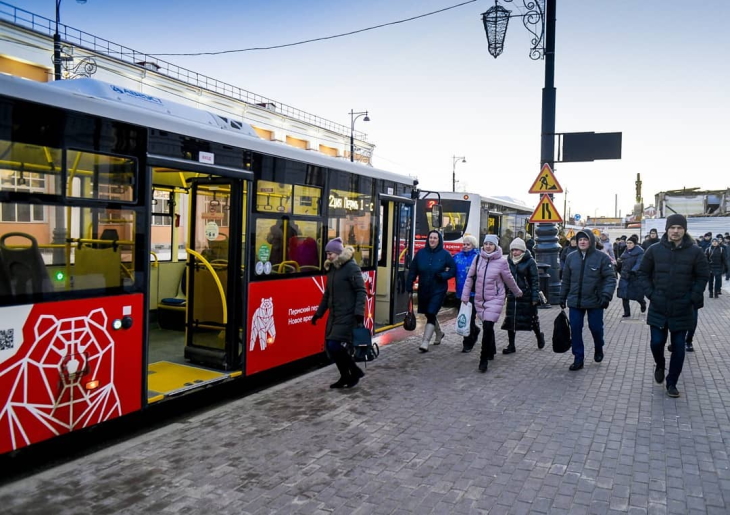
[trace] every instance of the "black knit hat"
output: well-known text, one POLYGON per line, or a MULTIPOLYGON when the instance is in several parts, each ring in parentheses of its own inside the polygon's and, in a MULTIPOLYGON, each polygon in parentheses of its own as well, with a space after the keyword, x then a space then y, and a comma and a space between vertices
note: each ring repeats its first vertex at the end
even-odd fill
POLYGON ((637 235, 633 234, 634 235, 629 236, 628 241, 632 241, 634 244, 638 244, 638 241, 639 239, 637 235))
POLYGON ((683 215, 679 214, 671 214, 666 220, 665 230, 668 230, 671 226, 678 225, 682 227, 687 231, 687 220, 683 215))

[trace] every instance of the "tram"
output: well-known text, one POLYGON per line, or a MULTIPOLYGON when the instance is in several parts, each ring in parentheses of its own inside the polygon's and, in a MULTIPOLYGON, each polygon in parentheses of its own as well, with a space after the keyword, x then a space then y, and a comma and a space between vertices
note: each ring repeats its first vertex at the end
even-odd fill
POLYGON ((403 285, 412 246, 416 180, 259 138, 249 124, 96 80, 82 79, 43 84, 0 75, 0 454, 134 412, 194 390, 241 378, 324 352, 324 324, 310 325, 324 289, 323 251, 326 241, 337 236, 353 247, 368 290, 366 326, 373 329, 399 324, 407 310, 408 296, 403 285))

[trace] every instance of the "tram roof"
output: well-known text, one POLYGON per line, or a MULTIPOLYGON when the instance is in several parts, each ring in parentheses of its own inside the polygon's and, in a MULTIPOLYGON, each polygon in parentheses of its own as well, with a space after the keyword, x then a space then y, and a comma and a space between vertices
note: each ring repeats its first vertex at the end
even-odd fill
POLYGON ((299 149, 279 143, 259 139, 251 125, 203 110, 93 79, 77 79, 41 83, 17 77, 0 74, 0 91, 6 96, 111 119, 207 140, 315 165, 410 185, 414 184, 414 178, 332 157, 315 152, 299 149))

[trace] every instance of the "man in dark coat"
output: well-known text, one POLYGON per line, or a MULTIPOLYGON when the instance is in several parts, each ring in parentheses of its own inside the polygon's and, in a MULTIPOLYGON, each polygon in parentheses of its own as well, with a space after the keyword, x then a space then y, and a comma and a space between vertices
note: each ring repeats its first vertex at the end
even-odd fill
POLYGON ((438 324, 437 315, 441 308, 448 289, 448 280, 456 275, 456 265, 452 255, 443 248, 443 241, 441 235, 438 231, 431 231, 428 236, 427 245, 418 251, 413 259, 406 284, 406 292, 413 293, 413 285, 418 275, 418 312, 425 314, 427 320, 421 345, 419 347, 420 352, 427 352, 431 337, 437 332, 435 345, 439 344, 443 335, 438 324))
POLYGON ((630 311, 630 300, 634 300, 639 302, 642 314, 646 311, 646 304, 642 288, 637 275, 640 264, 643 257, 644 251, 641 247, 637 245, 638 239, 637 235, 632 235, 627 241, 627 247, 620 259, 621 269, 617 296, 622 299, 624 311, 623 317, 627 318, 631 316, 630 311))
POLYGON ((586 313, 589 326, 594 342, 594 360, 600 363, 603 359, 604 332, 603 317, 604 311, 609 305, 616 287, 616 276, 614 267, 609 256, 596 248, 595 235, 589 230, 581 230, 576 235, 579 250, 568 255, 562 275, 560 308, 570 307, 569 316, 571 331, 571 342, 574 362, 568 369, 574 371, 582 369, 584 364, 584 346, 582 334, 586 313))
POLYGON ((660 241, 657 230, 655 228, 651 228, 649 235, 649 238, 643 242, 641 246, 645 251, 652 245, 659 242, 660 241))
POLYGON ((680 397, 676 386, 683 367, 687 331, 692 328, 695 311, 703 307, 704 291, 709 278, 709 267, 703 252, 686 232, 688 223, 683 215, 673 214, 666 219, 666 231, 659 244, 651 246, 645 253, 639 268, 639 276, 645 295, 650 301, 647 320, 651 333, 651 349, 655 363, 654 378, 660 385, 665 379, 665 365, 664 347, 670 332, 672 352, 666 381, 667 395, 671 397, 680 397))
POLYGON ((353 259, 354 250, 351 246, 344 247, 341 238, 336 238, 327 243, 325 248, 326 256, 324 267, 327 272, 327 280, 323 296, 317 311, 310 322, 314 325, 329 310, 325 336, 327 350, 334 361, 340 373, 340 379, 329 387, 334 388, 349 388, 355 386, 364 375, 363 371, 357 366, 345 347, 346 343, 351 343, 354 328, 359 324, 363 324, 366 300, 366 290, 360 268, 353 259))

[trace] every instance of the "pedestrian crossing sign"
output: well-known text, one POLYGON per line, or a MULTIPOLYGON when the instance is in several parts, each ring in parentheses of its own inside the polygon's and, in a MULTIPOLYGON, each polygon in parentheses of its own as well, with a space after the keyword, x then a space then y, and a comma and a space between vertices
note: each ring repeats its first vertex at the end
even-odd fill
POLYGON ((556 179, 552 170, 549 164, 545 163, 542 167, 540 172, 529 191, 529 193, 561 193, 564 191, 556 179))
POLYGON ((558 223, 563 222, 563 220, 548 194, 543 194, 539 203, 528 222, 531 223, 558 223))

